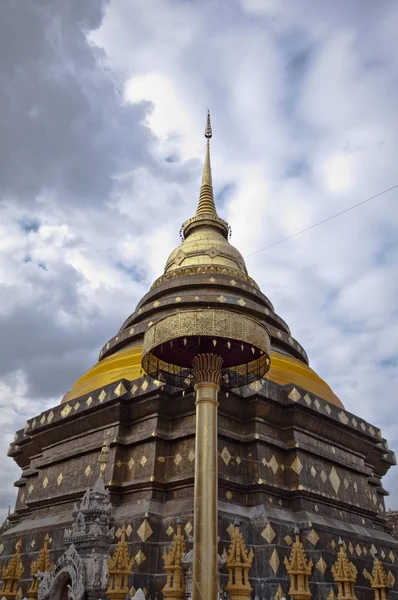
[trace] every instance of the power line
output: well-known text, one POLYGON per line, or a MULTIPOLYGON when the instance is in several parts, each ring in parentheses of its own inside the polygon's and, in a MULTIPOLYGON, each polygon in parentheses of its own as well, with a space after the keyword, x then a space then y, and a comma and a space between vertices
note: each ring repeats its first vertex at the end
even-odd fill
POLYGON ((392 190, 398 188, 398 184, 393 186, 371 197, 364 200, 322 220, 306 228, 291 235, 269 245, 252 253, 245 256, 244 258, 250 257, 261 252, 269 249, 284 242, 304 233, 339 216, 352 210, 392 190))

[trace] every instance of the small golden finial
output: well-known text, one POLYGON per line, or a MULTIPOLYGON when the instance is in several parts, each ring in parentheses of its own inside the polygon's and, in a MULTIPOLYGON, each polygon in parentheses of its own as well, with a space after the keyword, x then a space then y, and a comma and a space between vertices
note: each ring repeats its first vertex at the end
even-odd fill
POLYGON ((346 600, 356 600, 355 587, 357 576, 357 570, 353 563, 348 559, 343 541, 340 536, 338 541, 339 551, 336 562, 331 568, 334 579, 338 587, 338 598, 342 597, 346 600))
POLYGON ((211 110, 207 109, 207 117, 205 131, 205 137, 209 140, 212 136, 212 130, 210 116, 210 111, 211 110))
POLYGON ((378 556, 377 549, 374 553, 374 559, 372 573, 364 572, 365 579, 368 579, 374 592, 375 596, 375 600, 389 600, 390 596, 390 588, 392 587, 393 579, 391 572, 387 574, 378 556))
POLYGON ((231 534, 231 543, 228 552, 224 549, 223 555, 226 559, 226 565, 228 569, 228 583, 224 588, 229 594, 231 600, 241 600, 250 599, 253 589, 249 582, 249 571, 252 567, 254 555, 253 548, 248 552, 239 527, 236 523, 231 534))
POLYGON ((32 582, 27 594, 28 600, 36 600, 38 595, 38 590, 40 582, 37 576, 39 572, 49 572, 52 570, 53 566, 50 559, 50 553, 48 549, 48 545, 50 542, 50 537, 48 533, 47 533, 44 539, 43 546, 39 553, 37 560, 31 563, 31 570, 32 582))
POLYGON ((167 576, 166 584, 162 590, 163 596, 168 600, 180 600, 185 596, 186 586, 184 571, 182 563, 182 557, 186 552, 184 541, 184 537, 182 533, 182 523, 181 519, 177 519, 177 532, 174 536, 171 549, 167 552, 163 552, 163 557, 164 566, 167 576))
POLYGON ((109 579, 109 586, 107 591, 107 595, 110 600, 124 600, 124 599, 129 591, 128 583, 128 579, 132 573, 132 570, 135 563, 134 557, 130 557, 126 537, 126 528, 124 524, 122 525, 120 538, 113 556, 108 555, 107 560, 109 579))
POLYGON ((297 524, 294 529, 295 541, 292 546, 290 557, 285 556, 284 561, 285 566, 290 578, 290 588, 288 594, 295 600, 309 600, 312 594, 309 588, 309 577, 311 576, 313 568, 313 563, 311 559, 308 559, 305 553, 303 545, 300 540, 300 533, 297 524))
POLYGON ((24 570, 21 559, 22 540, 20 538, 15 547, 16 551, 7 565, 3 566, 2 571, 2 587, 0 591, 0 597, 9 600, 13 600, 17 593, 17 586, 22 577, 24 570))

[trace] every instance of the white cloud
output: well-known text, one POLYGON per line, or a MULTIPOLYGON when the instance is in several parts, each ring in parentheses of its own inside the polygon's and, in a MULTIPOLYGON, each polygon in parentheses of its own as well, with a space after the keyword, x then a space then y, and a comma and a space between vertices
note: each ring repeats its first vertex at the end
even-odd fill
MULTIPOLYGON (((58 8, 21 14, 15 4, 8 6, 3 37, 8 52, 0 80, 0 96, 5 108, 0 115, 0 200, 3 215, 0 224, 0 336, 8 341, 0 359, 0 402, 5 416, 0 429, 6 445, 28 417, 57 402, 95 358, 102 344, 115 332, 162 269, 169 252, 178 244, 178 228, 195 210, 203 156, 204 112, 210 105, 213 120, 212 161, 216 193, 224 191, 221 211, 233 227, 232 243, 246 256, 395 184, 398 147, 396 106, 398 57, 395 48, 396 3, 387 1, 375 9, 371 3, 322 3, 243 0, 230 3, 110 0, 102 23, 102 4, 89 0, 83 4, 68 2, 69 16, 58 8), (25 35, 28 26, 37 36, 25 35)), ((397 276, 397 193, 393 192, 287 242, 247 258, 248 269, 309 354, 312 366, 325 378, 349 409, 382 428, 393 448, 398 446, 392 392, 398 385, 397 276)), ((0 507, 12 502, 12 479, 19 475, 2 448, 0 472, 7 485, 0 507)), ((393 469, 385 482, 396 494, 391 503, 397 505, 398 478, 393 469)))

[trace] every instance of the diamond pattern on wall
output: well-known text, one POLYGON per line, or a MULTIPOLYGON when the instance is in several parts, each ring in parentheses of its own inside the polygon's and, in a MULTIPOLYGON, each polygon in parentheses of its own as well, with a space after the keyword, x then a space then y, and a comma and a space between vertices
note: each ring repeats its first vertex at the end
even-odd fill
POLYGON ((310 542, 312 544, 315 546, 319 540, 319 536, 318 535, 314 529, 313 528, 307 536, 307 538, 310 542))
POLYGON ((261 535, 268 543, 272 543, 272 542, 276 536, 276 534, 274 530, 269 522, 267 522, 266 526, 262 532, 261 535))
POLYGON ((178 452, 174 459, 174 463, 178 466, 183 459, 182 458, 182 457, 178 452))
POLYGON ((133 457, 131 457, 128 462, 128 467, 130 471, 134 466, 135 462, 133 457))
POLYGON ((293 540, 292 539, 288 534, 287 536, 285 536, 284 540, 287 545, 291 545, 293 540))
POLYGON ((114 391, 115 395, 119 397, 127 393, 127 390, 122 382, 120 382, 117 386, 114 391))
POLYGON ((173 534, 174 530, 172 526, 169 526, 166 531, 167 535, 169 536, 173 534))
POLYGON ((358 543, 355 547, 355 550, 358 556, 361 556, 362 552, 361 548, 359 544, 358 543))
POLYGON ((293 388, 290 393, 289 392, 288 398, 293 401, 296 402, 302 397, 296 388, 293 388))
POLYGON ((99 399, 100 403, 102 403, 106 397, 106 393, 103 389, 100 394, 99 393, 99 399))
POLYGON ((336 470, 334 466, 333 466, 330 472, 329 476, 329 480, 337 496, 340 486, 340 479, 336 470))
POLYGON ((221 457, 224 462, 227 467, 231 459, 231 455, 227 448, 228 447, 224 447, 221 453, 221 457))
POLYGON ((323 482, 325 483, 327 479, 327 476, 325 472, 323 471, 325 470, 322 470, 320 476, 323 482))
POLYGON ((144 520, 140 526, 137 531, 137 533, 143 542, 144 542, 152 535, 153 531, 148 522, 145 518, 144 520))
POLYGON ((395 554, 391 551, 393 550, 390 550, 389 555, 388 555, 390 559, 391 562, 394 562, 395 560, 395 554))
POLYGON ((272 553, 270 558, 269 563, 271 567, 275 574, 277 574, 280 562, 277 550, 275 548, 272 553))
POLYGON ((315 566, 322 575, 324 574, 327 568, 327 565, 325 561, 321 556, 320 558, 316 564, 315 566))
POLYGON ((46 488, 48 484, 49 481, 47 476, 46 476, 43 481, 43 488, 46 488))
POLYGON ((331 413, 331 409, 328 403, 325 404, 325 409, 328 414, 330 415, 331 413))
POLYGON ((291 466, 292 470, 296 472, 299 475, 303 467, 299 457, 296 457, 292 463, 291 466))
POLYGON ((231 538, 233 533, 234 532, 234 528, 232 524, 230 524, 227 529, 228 534, 229 534, 231 538))
POLYGON ((130 536, 133 530, 131 524, 128 524, 127 528, 126 529, 126 533, 128 537, 130 536))
POLYGON ((343 484, 346 490, 347 488, 348 490, 349 484, 349 483, 346 477, 345 479, 344 477, 343 484))
POLYGON ((354 553, 354 548, 352 542, 349 542, 348 548, 351 555, 354 553))
POLYGON ((142 457, 140 461, 141 466, 144 467, 146 464, 148 460, 146 456, 145 455, 143 456, 142 457))
POLYGON ((195 453, 192 449, 189 453, 188 458, 188 460, 192 463, 195 458, 195 453))
POLYGON ((188 536, 189 536, 193 529, 193 528, 192 524, 188 521, 184 528, 185 531, 188 536))
POLYGON ((338 413, 339 420, 344 424, 347 424, 349 420, 348 417, 344 411, 340 411, 340 413, 338 413))
POLYGON ((274 455, 273 454, 268 464, 269 468, 270 467, 275 475, 279 467, 279 465, 274 455))
POLYGON ((58 487, 62 482, 63 478, 63 475, 61 471, 57 478, 57 483, 58 487))
POLYGON ((144 554, 140 549, 139 551, 135 556, 135 562, 139 565, 146 560, 146 558, 144 554))
POLYGON ((92 470, 90 465, 88 465, 85 470, 85 475, 88 476, 89 476, 92 470))
POLYGON ((314 477, 315 477, 317 473, 316 468, 315 470, 314 466, 312 466, 310 472, 313 478, 314 477))
POLYGON ((307 393, 304 397, 304 399, 307 405, 310 406, 312 402, 312 401, 309 395, 307 393))

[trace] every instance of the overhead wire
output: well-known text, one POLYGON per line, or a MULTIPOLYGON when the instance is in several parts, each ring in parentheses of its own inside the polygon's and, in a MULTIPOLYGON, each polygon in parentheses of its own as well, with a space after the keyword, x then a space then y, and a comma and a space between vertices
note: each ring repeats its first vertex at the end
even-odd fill
POLYGON ((354 209, 360 206, 397 188, 398 188, 398 184, 393 186, 360 202, 349 207, 316 223, 309 226, 302 230, 288 236, 265 247, 245 256, 244 258, 248 258, 259 253, 269 249, 284 242, 289 240, 333 219, 354 209))

